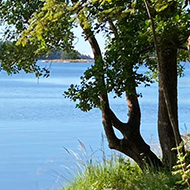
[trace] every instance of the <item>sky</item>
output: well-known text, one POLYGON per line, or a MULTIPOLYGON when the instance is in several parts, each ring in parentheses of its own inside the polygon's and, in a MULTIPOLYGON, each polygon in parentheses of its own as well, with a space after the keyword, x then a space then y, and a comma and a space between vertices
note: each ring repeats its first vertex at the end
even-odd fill
MULTIPOLYGON (((74 29, 74 33, 76 37, 76 41, 75 39, 76 42, 74 42, 75 49, 79 51, 79 52, 83 54, 90 55, 92 58, 93 56, 93 54, 90 46, 87 40, 86 42, 84 39, 84 37, 82 37, 82 29, 78 27, 74 29)), ((99 33, 101 34, 96 35, 98 42, 100 46, 102 52, 104 52, 105 42, 105 38, 104 40, 103 34, 99 33)))

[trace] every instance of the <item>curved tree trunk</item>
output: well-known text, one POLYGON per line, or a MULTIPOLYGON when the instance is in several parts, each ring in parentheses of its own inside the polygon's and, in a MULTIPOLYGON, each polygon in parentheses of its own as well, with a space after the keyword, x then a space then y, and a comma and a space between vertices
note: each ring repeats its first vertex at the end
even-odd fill
MULTIPOLYGON (((82 29, 90 45, 94 55, 95 64, 99 65, 99 68, 102 68, 102 72, 100 74, 96 79, 98 83, 102 87, 102 91, 100 95, 100 107, 102 114, 102 121, 109 145, 110 148, 117 150, 134 159, 141 168, 144 169, 151 166, 158 168, 162 166, 161 162, 153 152, 151 151, 149 146, 145 142, 140 134, 140 122, 141 116, 140 109, 137 97, 135 87, 133 95, 127 95, 127 102, 129 113, 129 118, 128 123, 122 123, 115 115, 110 108, 109 103, 108 96, 105 83, 102 56, 99 45, 94 35, 92 29, 84 27, 83 21, 87 21, 82 17, 83 20, 79 21, 82 29), (114 127, 120 131, 123 135, 123 139, 119 139, 115 134, 114 127)), ((79 9, 78 14, 80 14, 81 8, 79 9)), ((73 0, 74 3, 78 1, 73 0)), ((82 15, 84 16, 83 12, 81 12, 82 15)))
MULTIPOLYGON (((129 112, 129 118, 128 123, 122 123, 115 115, 110 108, 109 103, 108 97, 105 85, 104 75, 100 75, 98 80, 104 88, 100 96, 100 106, 102 114, 102 121, 106 135, 108 140, 109 146, 112 149, 118 150, 131 158, 143 169, 149 167, 153 167, 158 168, 162 166, 161 162, 154 153, 150 150, 150 146, 146 144, 142 137, 140 133, 140 122, 141 116, 140 109, 135 88, 132 95, 126 95, 127 99, 127 103, 129 112), (114 131, 114 127, 120 131, 123 135, 123 139, 118 139, 114 131)), ((95 64, 103 64, 100 48, 99 47, 95 37, 91 32, 83 28, 84 33, 85 33, 90 44, 94 54, 95 64)), ((102 68, 103 69, 103 65, 102 68)))
MULTIPOLYGON (((128 114, 129 118, 127 123, 122 123, 114 114, 111 110, 110 110, 113 127, 114 127, 120 131, 123 135, 123 139, 121 140, 119 145, 113 146, 111 142, 109 147, 119 151, 134 159, 142 169, 151 166, 158 168, 162 166, 161 162, 157 157, 150 149, 149 145, 146 144, 142 137, 140 133, 140 124, 141 116, 139 104, 136 92, 136 90, 134 87, 133 92, 130 92, 130 96, 127 92, 126 94, 127 104, 129 113, 128 114)), ((114 34, 116 39, 120 42, 119 35, 116 27, 110 18, 109 17, 108 22, 114 34)), ((132 71, 132 65, 131 68, 127 68, 132 71)), ((119 141, 117 140, 119 139, 115 138, 116 142, 119 141)), ((135 83, 135 78, 134 80, 134 85, 135 83)))
POLYGON ((129 119, 127 123, 123 123, 117 119, 117 118, 111 110, 110 111, 111 116, 113 125, 116 128, 123 134, 123 139, 120 140, 120 142, 119 146, 115 147, 110 146, 110 148, 113 148, 125 154, 135 160, 139 166, 143 169, 150 167, 160 168, 162 165, 161 161, 160 161, 154 153, 150 150, 150 146, 146 144, 142 137, 140 133, 140 122, 141 116, 140 109, 136 93, 132 95, 127 95, 127 102, 129 114, 129 119))

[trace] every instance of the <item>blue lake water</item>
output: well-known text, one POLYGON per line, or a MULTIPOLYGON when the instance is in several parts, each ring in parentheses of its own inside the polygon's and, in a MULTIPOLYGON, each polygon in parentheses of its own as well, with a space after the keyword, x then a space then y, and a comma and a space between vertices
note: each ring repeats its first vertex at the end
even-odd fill
MULTIPOLYGON (((76 164, 77 156, 84 161, 92 155, 98 159, 102 156, 101 145, 103 130, 101 122, 101 112, 97 109, 85 113, 75 108, 75 104, 69 100, 63 97, 63 93, 71 83, 79 83, 79 79, 84 71, 91 64, 83 63, 46 63, 38 62, 42 65, 46 65, 50 69, 51 73, 49 78, 36 79, 34 75, 21 73, 17 75, 9 76, 4 72, 0 72, 0 170, 0 189, 9 190, 52 190, 64 185, 73 177, 74 172, 81 166, 76 164), (79 140, 84 144, 87 150, 87 155, 85 155, 84 147, 80 145, 79 140), (69 155, 66 149, 71 150, 69 155)), ((140 86, 138 90, 144 96, 140 99, 141 113, 142 111, 141 132, 146 141, 151 144, 154 150, 154 143, 158 141, 156 128, 157 122, 157 100, 158 98, 157 87, 156 83, 149 87, 140 86)), ((180 129, 182 133, 188 132, 190 128, 190 67, 189 63, 184 63, 186 68, 185 73, 185 77, 179 79, 179 115, 180 129)), ((111 106, 116 113, 123 121, 127 121, 127 110, 125 98, 111 100, 111 106)), ((107 147, 105 138, 105 151, 108 156, 112 153, 107 147)))

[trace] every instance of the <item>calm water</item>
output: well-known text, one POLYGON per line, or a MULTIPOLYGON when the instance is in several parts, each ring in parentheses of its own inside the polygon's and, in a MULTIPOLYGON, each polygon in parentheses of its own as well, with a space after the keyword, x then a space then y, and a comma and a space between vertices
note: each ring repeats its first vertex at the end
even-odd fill
MULTIPOLYGON (((102 154, 100 149, 102 137, 101 113, 96 109, 87 113, 84 113, 75 108, 75 104, 64 98, 62 94, 68 87, 70 83, 78 83, 80 77, 84 71, 91 64, 81 63, 42 63, 38 63, 45 65, 50 68, 51 74, 50 78, 37 80, 33 74, 28 74, 20 73, 19 75, 9 76, 3 72, 0 73, 0 165, 0 189, 9 190, 52 190, 64 185, 73 177, 73 171, 77 170, 76 160, 77 152, 84 161, 92 155, 100 159, 102 154), (87 150, 87 155, 85 155, 84 150, 80 150, 79 140, 84 144, 87 150), (73 155, 69 155, 65 148, 73 151, 73 155)), ((157 122, 157 84, 154 84, 150 87, 144 88, 142 85, 138 90, 144 95, 140 100, 142 112, 142 126, 141 128, 142 134, 148 143, 154 144, 157 140, 156 124, 157 122)), ((179 80, 179 106, 180 128, 183 133, 189 131, 190 125, 190 66, 186 63, 185 77, 179 80)), ((126 122, 127 110, 124 98, 111 101, 111 106, 119 117, 126 122)), ((112 152, 107 149, 107 145, 105 142, 105 150, 108 157, 112 152)))

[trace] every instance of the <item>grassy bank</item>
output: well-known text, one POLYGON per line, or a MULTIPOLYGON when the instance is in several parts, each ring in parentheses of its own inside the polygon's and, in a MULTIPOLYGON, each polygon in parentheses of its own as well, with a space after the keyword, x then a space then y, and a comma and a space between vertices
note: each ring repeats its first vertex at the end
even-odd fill
POLYGON ((91 163, 87 165, 84 173, 77 175, 75 180, 73 181, 67 186, 59 190, 178 190, 182 189, 184 190, 188 188, 181 185, 177 185, 176 182, 180 179, 175 176, 172 176, 170 172, 158 172, 156 173, 149 170, 145 172, 141 171, 138 166, 132 163, 128 159, 127 161, 120 157, 116 156, 112 156, 111 160, 106 160, 101 163, 91 163))

